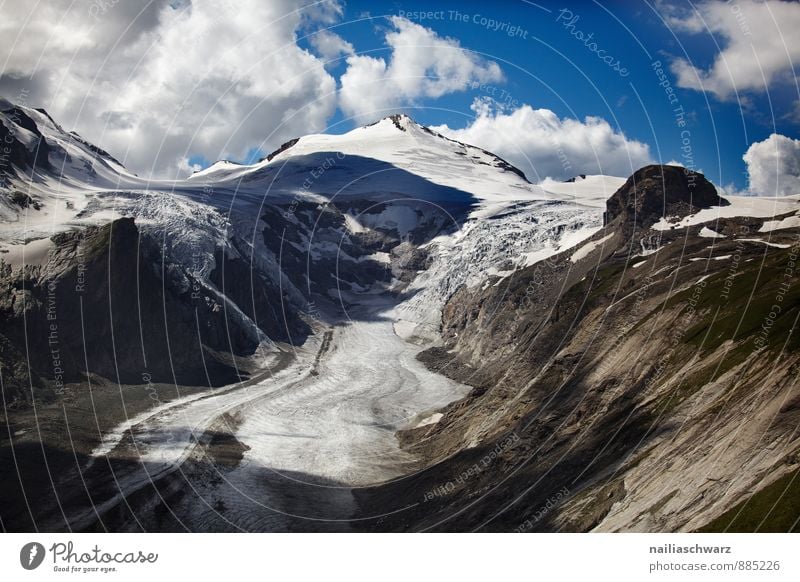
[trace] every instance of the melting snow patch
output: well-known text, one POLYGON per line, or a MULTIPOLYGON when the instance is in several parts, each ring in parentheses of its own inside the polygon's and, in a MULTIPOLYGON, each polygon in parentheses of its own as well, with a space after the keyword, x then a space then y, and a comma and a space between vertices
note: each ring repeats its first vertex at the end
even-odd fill
POLYGON ((673 229, 673 228, 685 226, 681 224, 681 220, 680 217, 661 217, 658 223, 654 224, 651 228, 658 231, 664 231, 673 229))
POLYGON ((417 423, 413 428, 417 428, 429 425, 438 423, 441 419, 443 417, 443 413, 434 413, 424 418, 417 423))
POLYGON ((792 215, 781 220, 764 221, 759 231, 765 233, 783 229, 800 227, 800 216, 796 215, 792 215))
POLYGON ((654 254, 658 252, 662 247, 658 247, 650 249, 646 248, 645 245, 644 240, 641 240, 640 242, 642 250, 639 256, 642 257, 646 257, 654 254))
POLYGON ((698 236, 709 238, 725 238, 725 236, 716 232, 708 227, 703 227, 700 232, 698 236))
POLYGON ((614 236, 614 232, 596 241, 589 242, 576 251, 570 258, 571 262, 575 263, 586 257, 592 252, 614 236))
POLYGON ((681 220, 677 218, 662 219, 652 227, 654 230, 661 231, 697 225, 714 221, 720 218, 730 218, 742 216, 757 218, 764 218, 787 213, 797 211, 800 198, 796 195, 784 197, 727 196, 723 198, 729 202, 728 206, 717 207, 717 206, 701 210, 695 214, 687 216, 681 220))
POLYGON ((761 243, 771 247, 784 249, 792 246, 789 244, 774 243, 766 241, 761 239, 747 238, 737 239, 745 242, 752 242, 761 243))

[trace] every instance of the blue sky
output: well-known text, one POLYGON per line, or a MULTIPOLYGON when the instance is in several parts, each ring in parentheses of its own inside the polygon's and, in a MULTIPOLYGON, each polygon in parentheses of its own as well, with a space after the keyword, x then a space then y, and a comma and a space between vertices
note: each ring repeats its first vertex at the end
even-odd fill
MULTIPOLYGON (((461 46, 499 64, 506 79, 491 89, 498 100, 549 109, 561 117, 600 116, 628 137, 647 143, 654 158, 663 161, 677 160, 703 171, 717 184, 734 184, 740 190, 747 186, 746 168, 742 156, 750 144, 766 139, 772 132, 796 137, 797 121, 790 116, 799 95, 793 82, 774 83, 765 91, 749 91, 740 96, 747 101, 744 106, 734 97, 724 99, 707 92, 679 87, 669 65, 677 57, 683 57, 702 70, 711 66, 726 38, 710 33, 690 34, 665 21, 666 6, 647 3, 607 2, 602 5, 592 2, 572 3, 568 13, 561 12, 565 3, 540 2, 535 5, 509 1, 487 3, 395 1, 382 11, 374 9, 375 2, 348 1, 342 20, 330 29, 351 43, 357 52, 390 58, 390 51, 384 40, 388 16, 401 15, 444 36, 457 39, 461 46), (592 40, 630 73, 625 77, 604 62, 576 36, 578 31, 593 35, 592 40), (675 91, 672 103, 655 71, 654 61, 660 61, 670 87, 675 91), (685 155, 686 137, 690 137, 691 159, 685 155), (492 31, 488 18, 500 24, 498 31, 492 31), (679 117, 674 110, 681 106, 686 115, 679 117)), ((474 113, 469 109, 474 97, 489 94, 479 89, 456 92, 434 99, 422 99, 405 108, 419 123, 460 128, 468 124, 474 113)), ((354 126, 339 110, 331 121, 331 132, 344 131, 354 126)), ((347 68, 343 58, 329 69, 338 76, 347 68)), ((674 3, 675 8, 688 9, 687 5, 674 3)))

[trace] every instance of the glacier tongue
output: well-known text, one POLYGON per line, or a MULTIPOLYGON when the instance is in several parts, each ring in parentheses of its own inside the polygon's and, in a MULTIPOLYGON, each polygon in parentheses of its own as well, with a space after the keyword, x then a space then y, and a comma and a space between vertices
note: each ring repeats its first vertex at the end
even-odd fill
MULTIPOLYGON (((444 303, 458 288, 501 283, 511 273, 579 244, 601 227, 603 202, 619 179, 590 176, 570 184, 531 185, 517 169, 488 152, 443 137, 399 115, 342 135, 313 135, 300 138, 256 165, 219 163, 182 181, 143 180, 127 172, 115 159, 63 130, 44 113, 23 108, 50 147, 50 167, 15 168, 6 178, 7 191, 24 191, 32 203, 15 206, 4 196, 0 248, 15 269, 34 262, 50 277, 41 256, 50 246, 45 242, 56 232, 81 229, 122 217, 133 217, 142 237, 159 246, 162 264, 152 266, 180 295, 197 282, 225 311, 229 322, 259 340, 254 358, 264 360, 263 351, 291 353, 296 361, 288 368, 243 390, 235 384, 140 416, 106 436, 96 455, 129 456, 121 435, 136 434, 139 457, 164 477, 190 460, 199 462, 206 432, 219 429, 248 447, 238 467, 225 474, 235 492, 222 493, 206 482, 195 484, 208 495, 219 495, 241 520, 265 519, 259 527, 286 527, 274 514, 289 509, 246 500, 266 484, 265 499, 277 499, 284 474, 333 482, 339 497, 350 495, 347 488, 399 476, 415 461, 398 448, 394 431, 435 416, 435 410, 466 394, 467 388, 427 370, 415 358, 423 343, 437 342, 444 303), (279 328, 294 314, 316 332, 305 345, 285 345, 266 333, 265 319, 279 328), (236 275, 226 289, 225 269, 236 275)), ((120 479, 124 494, 140 489, 144 482, 132 473, 120 479)), ((34 142, 33 132, 19 128, 21 149, 34 142)), ((5 127, 16 127, 10 114, 0 113, 5 127)), ((195 515, 195 507, 185 507, 185 518, 195 515)), ((330 496, 319 500, 319 509, 332 501, 330 496)), ((109 508, 120 499, 105 500, 109 508)))

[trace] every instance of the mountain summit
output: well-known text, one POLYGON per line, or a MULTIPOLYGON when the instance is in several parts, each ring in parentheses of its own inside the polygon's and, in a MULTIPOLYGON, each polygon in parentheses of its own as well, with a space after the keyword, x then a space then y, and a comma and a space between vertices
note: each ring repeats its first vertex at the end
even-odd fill
POLYGON ((311 179, 306 182, 306 191, 323 194, 334 191, 338 198, 366 193, 391 195, 402 194, 440 202, 454 197, 456 191, 469 195, 475 201, 500 201, 509 197, 533 199, 547 198, 545 192, 529 183, 522 172, 501 158, 482 149, 452 140, 418 124, 406 115, 392 115, 373 124, 357 128, 344 134, 311 134, 288 142, 258 163, 251 165, 239 165, 228 162, 219 162, 191 176, 189 182, 208 181, 248 187, 257 183, 277 195, 291 194, 297 189, 296 178, 297 174, 309 174, 311 179), (418 188, 420 178, 443 190, 418 188), (325 172, 324 188, 316 176, 325 172))
POLYGON ((650 165, 637 170, 608 201, 605 222, 610 223, 621 216, 622 223, 635 223, 641 228, 649 228, 665 217, 672 221, 678 220, 704 209, 729 205, 728 201, 720 197, 715 188, 702 174, 682 167, 665 165, 650 165))

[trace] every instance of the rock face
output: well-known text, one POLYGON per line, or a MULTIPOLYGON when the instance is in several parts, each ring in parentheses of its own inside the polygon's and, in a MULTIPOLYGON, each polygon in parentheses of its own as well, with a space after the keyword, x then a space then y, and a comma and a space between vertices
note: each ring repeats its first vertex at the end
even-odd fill
POLYGON ((584 259, 573 249, 478 290, 463 288, 452 296, 444 310, 442 329, 445 346, 426 351, 421 358, 432 368, 475 387, 469 397, 448 407, 439 423, 403 433, 407 446, 435 464, 402 482, 362 492, 362 503, 375 506, 401 497, 403 507, 417 502, 417 507, 374 524, 375 529, 491 530, 496 531, 689 531, 705 527, 785 531, 797 516, 788 519, 778 510, 739 517, 725 513, 734 506, 762 507, 778 499, 771 484, 796 471, 800 462, 798 387, 792 376, 800 367, 795 320, 800 312, 800 288, 793 265, 797 259, 796 232, 773 233, 772 248, 757 240, 760 220, 743 219, 736 225, 714 225, 736 235, 712 239, 701 235, 701 225, 678 231, 650 232, 629 226, 633 216, 651 225, 665 213, 679 216, 719 201, 707 182, 699 181, 692 198, 682 169, 649 167, 638 172, 608 201, 609 224, 592 238, 584 259), (638 242, 646 236, 657 238, 656 251, 644 250, 638 242))
MULTIPOLYGON (((6 266, 0 279, 3 291, 0 307, 2 341, 27 357, 37 385, 51 387, 39 393, 46 398, 65 383, 79 381, 87 374, 94 374, 126 384, 140 384, 144 375, 152 381, 190 385, 219 385, 236 381, 239 377, 230 362, 222 362, 215 354, 224 352, 240 356, 252 354, 259 341, 233 318, 228 318, 223 305, 189 273, 183 272, 163 260, 161 251, 151 239, 142 239, 133 219, 119 219, 104 226, 54 235, 46 260, 41 264, 14 270, 6 266)), ((25 386, 23 378, 10 384, 11 403, 30 400, 30 389, 25 386)), ((238 273, 229 266, 228 286, 238 273)))
POLYGON ((719 196, 715 188, 702 174, 676 166, 649 165, 637 170, 627 181, 608 201, 604 221, 606 225, 616 222, 628 228, 634 224, 645 230, 664 217, 683 217, 695 213, 701 209, 716 206, 724 206, 729 203, 719 196))
POLYGON ((20 108, 10 106, 1 110, 7 119, 13 120, 18 129, 8 126, 4 123, 0 123, 0 141, 3 145, 4 152, 0 164, 0 177, 13 175, 14 167, 22 169, 31 169, 38 166, 41 170, 47 170, 51 168, 49 161, 50 146, 33 120, 20 108))

